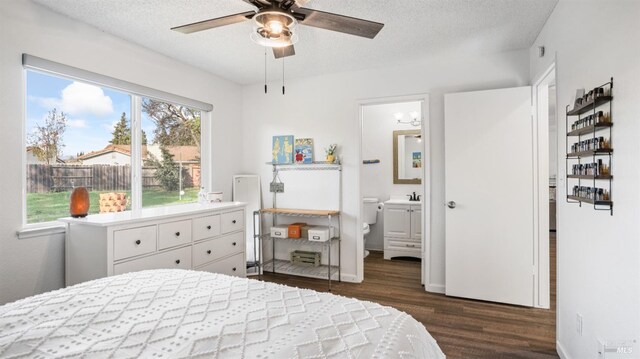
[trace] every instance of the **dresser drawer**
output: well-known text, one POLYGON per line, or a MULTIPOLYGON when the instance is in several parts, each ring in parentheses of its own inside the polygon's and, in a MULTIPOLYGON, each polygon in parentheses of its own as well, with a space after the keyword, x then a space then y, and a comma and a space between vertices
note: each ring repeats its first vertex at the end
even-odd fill
POLYGON ((114 259, 115 261, 156 251, 156 239, 157 227, 154 225, 150 226, 113 231, 113 237, 114 259))
POLYGON ((168 248, 183 244, 187 244, 191 242, 192 238, 191 233, 191 220, 184 220, 175 222, 163 223, 158 226, 158 246, 159 250, 168 248))
POLYGON ((193 246, 193 258, 194 266, 198 266, 205 263, 227 256, 231 254, 243 251, 244 239, 244 231, 232 234, 198 243, 193 246))
POLYGON ((114 275, 137 271, 153 269, 191 269, 191 246, 159 253, 150 256, 121 263, 114 265, 114 275))
POLYGON ((244 229, 244 211, 235 211, 233 212, 225 213, 221 215, 221 234, 229 233, 235 231, 244 229))
POLYGON ((421 251, 421 244, 419 241, 411 240, 406 240, 388 239, 388 248, 391 249, 406 250, 410 250, 421 251))
POLYGON ((220 215, 213 215, 211 216, 201 217, 193 219, 193 240, 196 241, 216 236, 220 234, 220 215))
POLYGON ((243 252, 230 257, 207 264, 197 269, 203 271, 218 273, 235 276, 244 277, 246 276, 246 265, 244 256, 243 252))

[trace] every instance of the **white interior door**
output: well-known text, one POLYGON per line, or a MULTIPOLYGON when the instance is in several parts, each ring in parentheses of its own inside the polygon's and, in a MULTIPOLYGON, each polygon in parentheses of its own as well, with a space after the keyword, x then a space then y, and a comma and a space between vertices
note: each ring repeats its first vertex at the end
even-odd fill
POLYGON ((445 175, 447 208, 446 213, 446 295, 529 306, 533 306, 534 274, 534 202, 533 193, 534 181, 532 108, 530 86, 505 89, 451 94, 445 95, 445 175))

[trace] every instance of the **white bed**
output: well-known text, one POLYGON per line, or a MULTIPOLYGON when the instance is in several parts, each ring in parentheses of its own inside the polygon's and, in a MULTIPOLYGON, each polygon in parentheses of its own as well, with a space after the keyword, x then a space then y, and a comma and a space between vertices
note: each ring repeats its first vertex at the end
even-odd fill
POLYGON ((156 270, 131 273, 95 280, 0 306, 0 357, 5 358, 130 358, 184 358, 191 357, 214 358, 445 358, 443 354, 423 325, 405 313, 374 303, 270 283, 203 272, 179 270, 156 270))

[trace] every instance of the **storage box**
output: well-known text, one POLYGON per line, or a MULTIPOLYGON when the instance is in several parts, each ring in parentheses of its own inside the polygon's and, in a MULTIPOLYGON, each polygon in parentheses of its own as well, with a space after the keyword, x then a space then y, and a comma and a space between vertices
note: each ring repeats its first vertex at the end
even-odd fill
POLYGON ((303 226, 301 230, 301 237, 304 238, 309 238, 308 231, 311 229, 315 228, 317 226, 311 225, 305 225, 307 226, 303 226))
POLYGON ((270 232, 271 237, 278 238, 288 238, 288 226, 273 226, 275 227, 271 227, 270 232))
POLYGON ((300 265, 318 267, 320 264, 321 256, 321 252, 315 252, 295 250, 295 251, 290 252, 290 259, 291 263, 300 265))
POLYGON ((306 226, 306 223, 302 223, 301 222, 297 223, 289 224, 288 229, 288 237, 291 238, 301 238, 302 231, 302 227, 306 226))
POLYGON ((308 241, 323 242, 327 241, 334 236, 334 228, 329 229, 329 227, 323 226, 318 226, 313 228, 308 231, 308 241))

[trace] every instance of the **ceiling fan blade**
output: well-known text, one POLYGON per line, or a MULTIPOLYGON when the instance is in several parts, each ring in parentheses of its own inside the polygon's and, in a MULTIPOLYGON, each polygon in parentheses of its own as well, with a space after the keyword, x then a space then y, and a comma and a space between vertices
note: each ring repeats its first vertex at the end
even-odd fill
MULTIPOLYGON (((287 10, 291 8, 295 10, 304 6, 312 0, 283 0, 279 3, 282 9, 287 10)), ((243 0, 246 1, 251 1, 249 0, 243 0)))
POLYGON ((264 0, 263 1, 259 0, 243 0, 244 2, 257 7, 258 9, 262 9, 271 5, 272 4, 268 1, 264 0))
POLYGON ((223 26, 237 23, 245 21, 253 17, 257 13, 254 11, 248 11, 241 13, 235 14, 213 19, 206 20, 198 22, 171 28, 172 30, 187 34, 209 29, 223 26))
POLYGON ((290 46, 282 47, 274 47, 273 49, 273 53, 276 59, 295 55, 295 52, 294 45, 288 45, 290 46))
POLYGON ((304 25, 340 32, 372 39, 376 36, 383 27, 384 24, 352 17, 326 12, 304 8, 295 8, 294 13, 304 14, 305 18, 300 23, 304 25))

